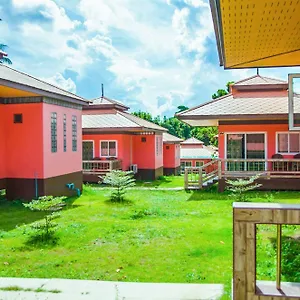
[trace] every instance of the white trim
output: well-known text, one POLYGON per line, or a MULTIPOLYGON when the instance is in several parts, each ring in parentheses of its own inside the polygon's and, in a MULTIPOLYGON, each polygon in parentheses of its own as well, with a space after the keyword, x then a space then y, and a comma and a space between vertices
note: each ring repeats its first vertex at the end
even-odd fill
POLYGON ((276 153, 284 155, 295 155, 299 153, 300 151, 300 132, 292 131, 279 131, 277 132, 276 133, 276 153), (278 145, 278 135, 281 134, 287 134, 288 136, 288 152, 279 152, 278 145), (291 152, 289 151, 290 145, 290 134, 298 134, 299 136, 299 152, 291 152))
MULTIPOLYGON (((267 132, 263 131, 256 132, 254 131, 250 131, 248 132, 226 132, 224 133, 225 137, 224 144, 225 144, 224 153, 224 159, 227 159, 227 135, 230 134, 241 134, 245 135, 250 134, 264 134, 265 139, 264 140, 265 147, 264 152, 265 150, 265 155, 264 159, 267 159, 267 152, 268 148, 267 147, 268 141, 267 136, 268 138, 267 132)), ((245 155, 247 150, 246 149, 247 137, 245 136, 244 146, 245 148, 245 155)), ((245 157, 242 159, 246 159, 245 157)))
POLYGON ((294 120, 294 112, 295 114, 294 107, 294 98, 293 79, 296 78, 300 78, 300 73, 295 73, 291 74, 288 74, 288 118, 289 130, 292 131, 298 131, 300 130, 300 126, 295 127, 294 120))
POLYGON ((93 144, 93 158, 95 158, 95 141, 93 140, 82 140, 82 143, 87 142, 92 142, 93 144))
MULTIPOLYGON (((99 157, 111 157, 113 156, 109 155, 105 156, 101 154, 102 152, 101 142, 108 142, 108 145, 109 146, 109 141, 110 142, 115 142, 116 144, 116 155, 114 156, 113 157, 118 157, 118 141, 116 140, 101 140, 99 141, 100 145, 99 150, 100 150, 99 157)), ((109 150, 109 148, 108 146, 108 152, 109 150)))

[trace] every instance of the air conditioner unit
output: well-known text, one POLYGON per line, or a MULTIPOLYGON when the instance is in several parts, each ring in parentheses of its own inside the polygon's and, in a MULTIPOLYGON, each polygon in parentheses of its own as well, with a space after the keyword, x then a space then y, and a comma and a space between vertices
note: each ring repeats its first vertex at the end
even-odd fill
POLYGON ((135 175, 138 171, 138 167, 137 164, 134 164, 130 165, 130 171, 132 171, 135 175))

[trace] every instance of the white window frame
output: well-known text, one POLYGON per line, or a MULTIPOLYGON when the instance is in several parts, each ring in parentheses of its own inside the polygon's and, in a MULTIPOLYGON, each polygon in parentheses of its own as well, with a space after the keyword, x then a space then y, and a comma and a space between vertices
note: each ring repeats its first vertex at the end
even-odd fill
POLYGON ((293 132, 289 131, 279 131, 281 132, 276 132, 276 153, 278 153, 284 155, 294 155, 300 153, 300 132, 292 131, 293 132), (288 152, 279 152, 278 146, 279 148, 278 141, 278 135, 280 134, 287 134, 288 136, 288 152), (299 152, 290 152, 290 134, 298 134, 299 136, 299 152))
MULTIPOLYGON (((99 155, 100 153, 99 157, 118 157, 118 141, 116 140, 101 140, 99 141, 100 145, 100 151, 99 155), (112 156, 113 155, 106 155, 108 156, 102 155, 102 148, 101 143, 103 142, 108 142, 108 146, 109 146, 109 142, 115 142, 116 146, 116 155, 112 156)), ((108 151, 109 153, 109 149, 108 147, 108 151)))
POLYGON ((288 116, 289 130, 292 131, 298 131, 300 130, 300 126, 295 126, 294 121, 294 112, 295 114, 294 107, 294 98, 293 79, 296 78, 300 78, 300 73, 295 73, 291 74, 288 74, 288 116))
POLYGON ((157 135, 155 136, 156 152, 156 156, 160 156, 162 155, 163 147, 163 142, 162 135, 157 135))
POLYGON ((82 143, 87 142, 92 142, 93 144, 93 158, 95 158, 95 141, 93 140, 82 140, 82 143))

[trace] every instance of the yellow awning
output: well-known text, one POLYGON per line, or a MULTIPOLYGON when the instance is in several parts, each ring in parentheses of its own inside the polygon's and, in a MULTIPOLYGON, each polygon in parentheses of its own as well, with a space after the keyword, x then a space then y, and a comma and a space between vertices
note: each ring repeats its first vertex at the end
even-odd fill
POLYGON ((300 66, 300 0, 210 0, 211 7, 218 47, 220 63, 225 69, 242 68, 271 67, 286 66, 300 66))

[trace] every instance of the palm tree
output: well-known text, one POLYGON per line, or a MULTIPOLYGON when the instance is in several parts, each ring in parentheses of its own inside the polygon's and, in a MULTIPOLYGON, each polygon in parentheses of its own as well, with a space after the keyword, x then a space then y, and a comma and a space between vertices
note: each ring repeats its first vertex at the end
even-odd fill
MULTIPOLYGON (((5 50, 7 47, 8 46, 4 44, 0 44, 0 64, 12 64, 12 61, 7 57, 8 55, 5 51, 5 50)), ((1 17, 0 20, 1 21, 2 21, 1 17)))
POLYGON ((7 53, 3 51, 7 48, 7 45, 1 44, 0 45, 0 64, 4 64, 2 63, 8 64, 12 64, 12 61, 7 57, 7 53))

